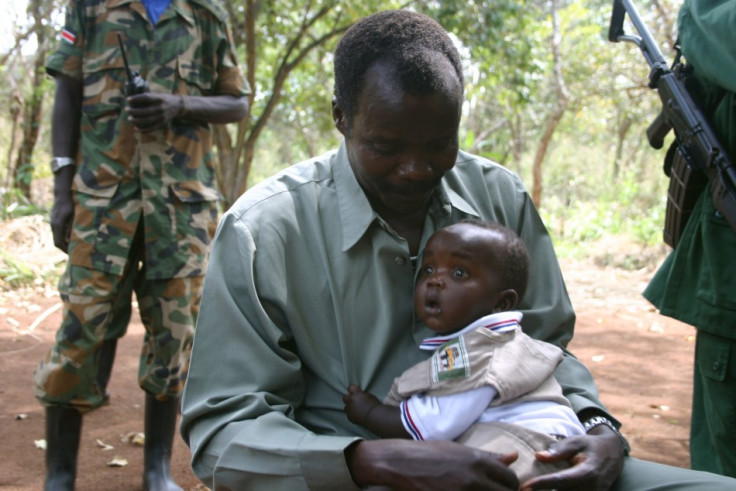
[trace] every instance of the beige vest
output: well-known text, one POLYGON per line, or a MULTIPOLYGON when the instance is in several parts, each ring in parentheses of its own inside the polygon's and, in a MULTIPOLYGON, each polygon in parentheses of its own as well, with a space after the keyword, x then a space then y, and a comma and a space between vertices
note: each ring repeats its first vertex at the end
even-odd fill
MULTIPOLYGON (((554 377, 554 370, 562 359, 562 351, 556 346, 530 338, 517 327, 514 331, 499 333, 483 327, 460 336, 440 346, 430 358, 411 367, 395 380, 383 403, 396 406, 414 394, 420 393, 432 396, 441 396, 465 391, 491 384, 499 393, 490 403, 490 407, 510 403, 540 401, 553 401, 571 407, 568 401, 562 394, 562 389, 554 377)), ((521 483, 535 476, 550 473, 569 467, 567 462, 548 464, 537 461, 534 452, 547 449, 557 438, 513 424, 497 422, 475 423, 454 441, 497 454, 518 452, 519 457, 510 467, 517 475, 521 483)))

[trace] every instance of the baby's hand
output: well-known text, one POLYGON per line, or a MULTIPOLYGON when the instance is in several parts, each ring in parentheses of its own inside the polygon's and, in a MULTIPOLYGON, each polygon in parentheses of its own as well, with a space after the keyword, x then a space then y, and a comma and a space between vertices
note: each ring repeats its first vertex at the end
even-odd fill
POLYGON ((370 412, 377 406, 381 404, 380 400, 373 395, 364 391, 356 385, 350 385, 348 388, 348 393, 343 396, 343 401, 345 405, 344 409, 350 421, 359 425, 364 426, 370 412))

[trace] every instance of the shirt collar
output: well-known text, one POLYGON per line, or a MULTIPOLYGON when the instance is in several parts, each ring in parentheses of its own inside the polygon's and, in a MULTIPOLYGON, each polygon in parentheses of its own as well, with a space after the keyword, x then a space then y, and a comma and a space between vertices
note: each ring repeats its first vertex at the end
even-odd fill
MULTIPOLYGON (((170 4, 164 12, 159 20, 164 19, 170 16, 170 11, 172 10, 185 19, 190 25, 194 25, 194 20, 192 8, 185 0, 171 0, 170 4)), ((134 9, 138 10, 142 16, 145 11, 145 7, 141 0, 108 0, 108 8, 115 8, 132 3, 134 9), (135 4, 139 4, 136 8, 135 4)))
POLYGON ((377 217, 368 200, 363 190, 360 186, 349 163, 345 142, 343 141, 337 151, 333 165, 333 173, 342 228, 342 252, 349 250, 365 233, 370 225, 377 217))
MULTIPOLYGON (((347 251, 358 242, 378 216, 371 206, 364 192, 356 178, 349 162, 345 141, 343 140, 335 156, 333 167, 333 172, 338 198, 339 211, 342 224, 342 252, 347 251)), ((434 195, 430 213, 437 212, 451 217, 453 207, 467 216, 480 217, 476 209, 448 185, 444 177, 434 195)))
POLYGON ((444 178, 440 185, 441 192, 439 195, 441 200, 444 198, 451 207, 467 215, 477 217, 475 218, 480 218, 478 211, 453 189, 452 190, 444 178))
POLYGON ((454 333, 430 337, 421 342, 419 348, 423 350, 433 350, 450 340, 454 339, 479 328, 486 328, 499 333, 506 332, 516 329, 523 316, 522 312, 514 311, 507 311, 494 314, 490 314, 480 318, 470 324, 464 328, 454 333))

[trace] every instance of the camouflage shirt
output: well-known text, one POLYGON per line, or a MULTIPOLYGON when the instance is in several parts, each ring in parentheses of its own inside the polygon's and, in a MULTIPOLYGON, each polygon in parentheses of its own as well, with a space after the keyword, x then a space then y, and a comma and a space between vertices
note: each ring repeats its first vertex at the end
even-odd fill
POLYGON ((198 96, 219 95, 244 96, 249 89, 238 67, 224 10, 213 0, 172 0, 154 27, 140 0, 73 0, 69 3, 60 47, 49 57, 46 68, 51 75, 61 74, 83 82, 80 148, 74 182, 75 214, 69 253, 70 263, 120 275, 127 262, 128 252, 139 221, 143 220, 146 249, 146 274, 149 279, 203 275, 207 250, 216 225, 218 193, 216 189, 211 130, 207 124, 175 118, 165 128, 141 135, 127 120, 124 91, 127 78, 117 34, 121 34, 131 69, 140 72, 152 91, 198 96))

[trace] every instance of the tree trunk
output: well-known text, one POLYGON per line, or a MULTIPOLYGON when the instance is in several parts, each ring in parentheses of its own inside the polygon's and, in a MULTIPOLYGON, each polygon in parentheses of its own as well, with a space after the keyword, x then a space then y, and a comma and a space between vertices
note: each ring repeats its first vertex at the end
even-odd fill
MULTIPOLYGON (((261 2, 254 0, 246 0, 245 5, 245 19, 243 24, 233 24, 234 38, 246 42, 246 77, 251 87, 248 112, 244 120, 238 123, 234 141, 223 135, 224 128, 216 130, 218 134, 215 139, 220 159, 219 163, 218 184, 224 198, 224 207, 229 207, 240 195, 246 191, 257 142, 281 98, 286 80, 312 50, 341 34, 353 23, 351 22, 342 23, 339 14, 335 19, 331 29, 317 36, 312 30, 316 23, 326 18, 336 6, 337 2, 324 5, 317 12, 311 12, 308 6, 304 11, 300 26, 285 44, 279 59, 271 87, 266 91, 271 95, 265 99, 259 115, 254 119, 253 112, 257 86, 255 75, 259 61, 258 38, 256 19, 261 9, 261 2)), ((237 18, 232 2, 225 2, 232 20, 237 18)))
POLYGON ((612 179, 614 182, 618 182, 618 178, 622 164, 623 153, 623 149, 627 134, 633 123, 633 120, 626 114, 620 116, 617 131, 617 139, 615 151, 615 155, 612 172, 612 179))
POLYGON ((543 188, 543 164, 550 141, 569 104, 569 94, 562 73, 562 63, 560 51, 561 36, 559 22, 557 0, 552 0, 551 5, 552 10, 553 30, 551 44, 554 63, 554 76, 555 94, 557 98, 557 103, 555 108, 548 118, 534 158, 533 167, 533 176, 532 199, 537 208, 541 207, 543 188))
POLYGON ((33 154, 40 130, 44 96, 42 87, 45 76, 45 63, 47 48, 47 38, 44 23, 45 17, 44 12, 50 12, 50 3, 43 0, 31 0, 28 7, 28 11, 34 20, 33 31, 37 39, 38 47, 34 57, 30 83, 31 87, 31 95, 24 108, 22 137, 13 171, 13 185, 32 203, 31 188, 32 176, 34 171, 33 154))

